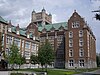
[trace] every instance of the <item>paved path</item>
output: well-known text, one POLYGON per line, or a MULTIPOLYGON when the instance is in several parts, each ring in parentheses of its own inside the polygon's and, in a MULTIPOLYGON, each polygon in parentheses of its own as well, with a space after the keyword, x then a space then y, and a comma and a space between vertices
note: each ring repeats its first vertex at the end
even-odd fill
POLYGON ((81 74, 73 74, 76 75, 100 75, 100 69, 90 72, 85 72, 81 74))
POLYGON ((10 75, 8 71, 0 71, 0 75, 10 75))

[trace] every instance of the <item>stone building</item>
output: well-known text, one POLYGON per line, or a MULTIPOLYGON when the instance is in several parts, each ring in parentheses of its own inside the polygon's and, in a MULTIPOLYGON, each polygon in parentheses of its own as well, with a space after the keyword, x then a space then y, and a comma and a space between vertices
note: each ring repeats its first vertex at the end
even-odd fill
MULTIPOLYGON (((54 63, 54 67, 57 68, 76 68, 74 67, 81 68, 95 68, 96 66, 96 47, 95 45, 96 39, 92 31, 87 23, 76 11, 76 9, 70 18, 69 18, 68 22, 55 23, 51 24, 53 23, 51 22, 47 24, 41 23, 37 24, 38 26, 38 30, 40 33, 40 43, 46 42, 45 41, 45 39, 48 39, 52 46, 55 52, 56 57, 54 63)), ((46 12, 46 10, 44 9, 42 10, 45 10, 45 14, 46 12)), ((44 12, 42 11, 41 11, 42 14, 44 12)), ((49 18, 51 18, 50 15, 49 18)), ((46 22, 46 20, 43 21, 46 22)), ((36 11, 35 13, 37 14, 36 11)), ((35 23, 38 21, 34 22, 35 23)))
POLYGON ((20 28, 19 25, 19 23, 15 28, 14 24, 13 26, 10 20, 8 24, 1 16, 0 18, 0 31, 2 34, 2 39, 3 49, 5 50, 5 54, 7 54, 8 56, 10 49, 10 47, 13 42, 17 45, 23 57, 24 55, 26 59, 26 63, 29 63, 30 57, 32 54, 35 55, 37 55, 38 49, 38 44, 39 44, 38 40, 37 36, 38 38, 38 30, 35 24, 30 23, 28 27, 26 28, 20 28), (29 28, 32 24, 33 29, 30 28, 29 30, 29 28))
POLYGON ((77 67, 78 68, 95 68, 96 66, 96 39, 92 31, 86 21, 85 21, 75 10, 72 15, 69 19, 68 22, 52 23, 52 15, 45 12, 47 11, 43 8, 41 12, 35 12, 33 9, 32 13, 31 22, 26 28, 20 28, 18 24, 16 27, 11 24, 11 22, 7 23, 6 21, 2 20, 1 16, 0 19, 0 26, 1 30, 0 30, 3 34, 3 40, 4 48, 6 53, 9 53, 9 46, 14 40, 16 44, 17 44, 22 54, 22 55, 26 56, 26 59, 29 60, 31 54, 37 55, 38 49, 38 45, 44 43, 47 38, 52 46, 52 47, 55 52, 55 56, 54 67, 57 68, 66 68, 73 69, 77 67))

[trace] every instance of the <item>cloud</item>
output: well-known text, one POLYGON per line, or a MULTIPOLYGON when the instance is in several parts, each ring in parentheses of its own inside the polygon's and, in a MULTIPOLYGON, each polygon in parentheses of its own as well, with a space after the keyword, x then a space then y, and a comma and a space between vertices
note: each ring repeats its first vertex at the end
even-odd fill
POLYGON ((100 26, 100 21, 98 21, 93 18, 95 13, 90 12, 97 9, 98 9, 100 4, 100 0, 0 0, 0 16, 1 16, 8 21, 11 20, 12 20, 13 25, 17 26, 15 25, 20 24, 20 27, 24 27, 28 25, 30 22, 31 17, 31 13, 33 9, 37 12, 40 12, 42 9, 44 7, 48 13, 51 13, 53 18, 52 17, 53 23, 65 21, 66 23, 72 14, 74 9, 76 9, 79 14, 84 17, 85 17, 85 20, 88 21, 89 25, 91 26, 93 31, 96 36, 97 40, 97 48, 98 50, 100 49, 99 45, 100 47, 100 42, 98 42, 98 41, 100 38, 100 34, 98 34, 100 26))
POLYGON ((52 16, 52 21, 53 23, 57 23, 57 16, 58 15, 54 14, 52 16))
POLYGON ((91 0, 93 10, 94 9, 98 9, 100 6, 100 0, 91 0))

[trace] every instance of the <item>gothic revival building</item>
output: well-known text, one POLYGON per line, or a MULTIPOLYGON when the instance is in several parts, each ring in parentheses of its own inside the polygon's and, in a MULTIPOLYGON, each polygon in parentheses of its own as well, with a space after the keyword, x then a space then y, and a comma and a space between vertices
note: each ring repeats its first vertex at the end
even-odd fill
POLYGON ((11 22, 8 23, 5 21, 0 17, 0 29, 3 34, 3 42, 6 54, 9 50, 9 46, 14 40, 16 44, 17 44, 19 48, 22 53, 26 58, 28 60, 30 59, 30 55, 32 54, 37 55, 38 50, 38 46, 40 42, 40 45, 45 42, 45 41, 47 38, 52 46, 52 47, 55 52, 55 56, 54 67, 57 68, 67 68, 72 69, 76 67, 79 68, 95 68, 96 66, 96 47, 95 45, 96 39, 92 31, 85 20, 75 11, 74 11, 72 15, 69 19, 68 22, 54 23, 52 23, 52 16, 51 14, 47 14, 45 9, 43 8, 41 12, 35 12, 33 9, 32 13, 31 22, 26 28, 20 28, 19 25, 15 27, 15 26, 12 25, 11 22))
POLYGON ((8 24, 0 15, 0 31, 2 34, 2 39, 3 49, 5 50, 5 54, 8 55, 10 50, 10 47, 13 42, 17 45, 23 57, 24 56, 26 59, 26 63, 29 63, 30 57, 32 54, 37 55, 38 49, 38 42, 39 44, 37 36, 38 36, 37 32, 38 34, 38 30, 35 24, 31 23, 29 25, 27 28, 20 28, 18 24, 16 27, 12 25, 11 20, 8 24))
POLYGON ((47 15, 42 15, 43 17, 41 17, 41 15, 38 15, 38 13, 35 12, 34 10, 32 13, 34 12, 35 13, 34 15, 32 14, 32 21, 33 23, 37 23, 38 26, 38 30, 40 32, 40 44, 42 44, 43 42, 45 42, 45 39, 48 39, 52 46, 55 52, 56 57, 54 62, 54 67, 56 67, 56 68, 75 68, 76 66, 77 68, 95 68, 96 67, 96 46, 95 46, 96 39, 92 31, 84 19, 75 10, 74 12, 68 21, 68 22, 54 23, 52 24, 52 19, 51 19, 52 18, 52 15, 47 16, 48 14, 46 13, 46 10, 44 9, 40 12, 39 13, 41 13, 41 14, 47 14, 47 15), (38 15, 38 17, 41 17, 41 19, 40 18, 36 18, 36 20, 33 21, 34 16, 38 15), (38 19, 38 20, 41 20, 41 23, 40 22, 38 23, 38 21, 36 21, 38 19), (47 19, 48 16, 48 20, 49 22, 48 23, 46 19, 47 19))

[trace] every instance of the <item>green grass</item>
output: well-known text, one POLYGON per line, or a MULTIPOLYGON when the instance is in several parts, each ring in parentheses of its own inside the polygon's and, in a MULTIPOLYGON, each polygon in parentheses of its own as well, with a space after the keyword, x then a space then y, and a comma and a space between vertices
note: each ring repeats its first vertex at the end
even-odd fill
MULTIPOLYGON (((75 74, 80 72, 76 72, 72 70, 73 71, 61 70, 57 69, 59 70, 49 69, 47 71, 48 75, 70 75, 75 74)), ((37 72, 43 72, 42 69, 21 69, 19 70, 15 70, 18 71, 24 71, 37 72)), ((38 75, 40 75, 39 73, 38 75)))
MULTIPOLYGON (((93 69, 77 69, 77 72, 75 72, 75 69, 70 70, 68 69, 63 69, 65 70, 59 69, 54 70, 56 69, 48 69, 47 71, 48 75, 71 75, 80 73, 85 72, 89 71, 87 72, 97 70, 99 68, 95 68, 93 69)), ((21 69, 17 70, 13 70, 16 71, 24 71, 37 72, 43 72, 43 70, 41 69, 21 69)), ((21 74, 16 74, 19 75, 21 74)), ((36 74, 39 75, 41 74, 36 74)), ((15 75, 14 73, 13 75, 15 75)))

